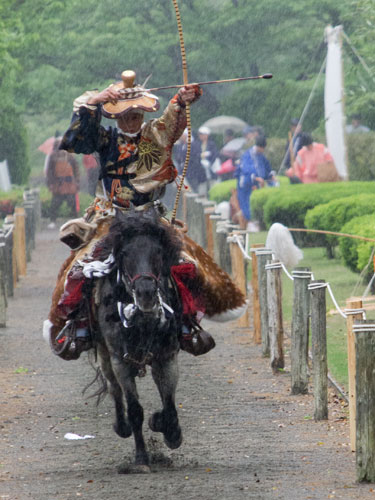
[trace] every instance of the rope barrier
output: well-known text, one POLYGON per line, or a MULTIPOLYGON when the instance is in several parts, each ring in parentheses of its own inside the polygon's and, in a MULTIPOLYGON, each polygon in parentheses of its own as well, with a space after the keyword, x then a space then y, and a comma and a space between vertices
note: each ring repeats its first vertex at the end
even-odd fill
POLYGON ((243 255, 246 260, 252 260, 251 256, 247 254, 242 244, 242 243, 241 239, 239 235, 235 234, 236 235, 228 236, 227 238, 227 242, 230 243, 237 243, 243 255))

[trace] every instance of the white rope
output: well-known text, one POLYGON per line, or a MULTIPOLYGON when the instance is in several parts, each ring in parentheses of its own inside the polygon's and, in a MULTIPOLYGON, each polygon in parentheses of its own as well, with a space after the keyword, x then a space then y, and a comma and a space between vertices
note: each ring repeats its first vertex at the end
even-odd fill
POLYGON ((357 333, 360 332, 367 332, 367 331, 371 332, 375 331, 375 324, 354 324, 353 327, 353 332, 357 333))
POLYGON ((230 243, 236 243, 239 247, 245 259, 250 260, 252 260, 251 256, 247 254, 243 246, 242 241, 242 240, 239 235, 235 234, 231 236, 228 236, 227 238, 227 242, 230 243))
POLYGON ((283 268, 282 267, 282 263, 280 262, 273 262, 275 263, 266 264, 265 267, 266 270, 279 269, 283 268))
POLYGON ((281 266, 283 270, 289 279, 293 281, 294 280, 293 276, 289 273, 285 265, 281 262, 281 266))
POLYGON ((360 62, 365 70, 374 82, 375 82, 374 76, 372 72, 362 57, 355 48, 352 43, 347 34, 343 31, 342 32, 343 36, 353 52, 360 62))
POLYGON ((311 290, 315 290, 323 288, 327 288, 333 302, 337 310, 342 317, 346 319, 348 317, 347 316, 342 310, 339 306, 334 296, 331 288, 329 283, 327 282, 321 282, 315 283, 315 282, 308 285, 308 289, 311 290))

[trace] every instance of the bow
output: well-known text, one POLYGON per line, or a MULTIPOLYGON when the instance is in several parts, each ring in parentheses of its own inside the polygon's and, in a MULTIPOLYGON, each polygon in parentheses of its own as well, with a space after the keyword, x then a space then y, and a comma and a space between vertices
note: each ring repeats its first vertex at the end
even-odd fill
MULTIPOLYGON (((186 116, 188 135, 186 156, 183 170, 181 175, 181 179, 177 189, 177 192, 175 202, 172 213, 171 219, 172 225, 175 221, 177 212, 178 205, 186 174, 190 158, 191 146, 191 125, 190 104, 186 102, 186 116)), ((183 77, 184 86, 188 85, 188 78, 186 56, 185 46, 184 41, 180 13, 178 5, 177 0, 172 0, 174 6, 176 17, 179 36, 181 56, 182 61, 183 77)))

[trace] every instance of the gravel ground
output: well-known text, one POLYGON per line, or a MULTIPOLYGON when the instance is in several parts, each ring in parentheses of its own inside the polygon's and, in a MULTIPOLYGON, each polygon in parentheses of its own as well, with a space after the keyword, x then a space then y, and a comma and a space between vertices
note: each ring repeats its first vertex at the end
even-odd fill
MULTIPOLYGON (((133 439, 121 440, 112 430, 113 408, 109 397, 97 407, 94 399, 82 395, 82 390, 95 374, 85 354, 79 361, 66 362, 54 356, 41 337, 42 323, 48 312, 52 290, 59 265, 68 254, 66 247, 57 241, 57 231, 42 229, 37 236, 37 247, 28 266, 27 276, 20 279, 13 298, 9 300, 7 328, 0 330, 0 499, 23 500, 70 500, 78 497, 89 500, 148 499, 160 498, 171 499, 235 500, 244 499, 323 499, 327 498, 360 499, 375 498, 375 492, 371 484, 357 484, 355 480, 355 455, 350 451, 347 409, 334 395, 330 393, 329 421, 317 423, 313 421, 313 403, 311 394, 299 397, 290 395, 288 365, 285 372, 273 375, 267 359, 262 358, 260 346, 253 344, 251 332, 231 324, 206 324, 216 339, 217 347, 202 358, 194 358, 183 351, 180 355, 180 379, 177 398, 184 442, 178 450, 168 451, 159 435, 145 429, 146 439, 153 458, 152 473, 147 475, 118 475, 115 467, 125 459, 131 461, 133 454, 133 439), (95 436, 90 439, 71 441, 64 438, 67 432, 95 436)), ((139 380, 139 390, 146 418, 161 406, 149 372, 145 378, 139 380)))

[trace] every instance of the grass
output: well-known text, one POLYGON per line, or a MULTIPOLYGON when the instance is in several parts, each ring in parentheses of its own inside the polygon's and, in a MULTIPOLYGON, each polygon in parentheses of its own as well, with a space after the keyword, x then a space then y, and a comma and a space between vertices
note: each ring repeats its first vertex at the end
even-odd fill
MULTIPOLYGON (((324 248, 303 248, 304 257, 298 265, 311 268, 315 279, 323 279, 330 284, 334 296, 340 307, 344 308, 347 300, 355 294, 361 297, 367 285, 359 282, 359 275, 352 272, 343 264, 339 255, 333 259, 328 259, 324 248)), ((338 314, 331 298, 327 291, 327 351, 329 371, 335 380, 346 389, 348 381, 347 364, 347 339, 346 322, 344 318, 338 314)), ((292 318, 293 296, 293 282, 283 273, 282 283, 283 287, 283 316, 285 327, 290 328, 292 318)), ((250 234, 250 244, 265 243, 267 234, 266 232, 250 234)), ((368 320, 374 318, 374 312, 367 313, 368 320)), ((249 279, 251 279, 251 265, 249 267, 249 279)))

